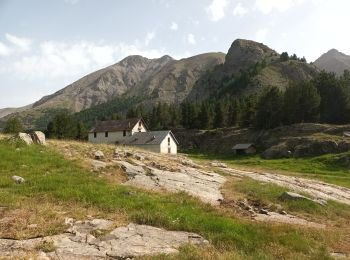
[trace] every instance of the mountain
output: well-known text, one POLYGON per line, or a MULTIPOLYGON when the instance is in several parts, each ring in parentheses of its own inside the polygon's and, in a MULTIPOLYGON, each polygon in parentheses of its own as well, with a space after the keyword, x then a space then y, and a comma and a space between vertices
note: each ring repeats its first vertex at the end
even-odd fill
POLYGON ((67 109, 73 112, 77 112, 97 105, 102 104, 119 97, 140 97, 141 101, 150 105, 158 103, 159 101, 171 103, 179 103, 183 101, 191 90, 195 82, 204 74, 215 66, 224 62, 225 54, 221 53, 207 53, 180 60, 176 60, 168 56, 164 56, 158 59, 150 59, 139 56, 130 56, 113 65, 92 73, 84 77, 51 95, 46 96, 34 103, 32 107, 23 112, 17 114, 24 122, 26 126, 39 125, 41 128, 47 122, 46 118, 51 114, 62 109, 67 109))
POLYGON ((53 114, 63 109, 77 112, 96 107, 93 111, 89 111, 90 116, 92 113, 101 114, 96 110, 114 107, 118 111, 124 111, 133 106, 142 104, 146 107, 150 107, 160 102, 180 104, 183 100, 202 100, 211 97, 220 98, 221 96, 234 95, 239 96, 248 94, 257 93, 266 86, 276 86, 284 90, 291 83, 309 79, 315 76, 318 70, 315 66, 297 60, 281 61, 278 53, 263 44, 248 40, 237 39, 232 44, 227 54, 219 53, 207 53, 179 60, 166 56, 156 59, 149 59, 139 56, 130 56, 113 65, 92 73, 84 77, 51 95, 44 97, 24 112, 16 113, 24 122, 26 126, 39 128, 46 127, 47 122, 53 114))
POLYGON ((8 115, 15 113, 21 112, 31 108, 32 106, 32 104, 22 107, 16 108, 6 108, 0 109, 0 119, 7 116, 8 115))
POLYGON ((297 60, 280 61, 280 54, 263 44, 248 40, 236 39, 232 44, 225 58, 225 62, 222 65, 216 66, 214 70, 209 73, 202 76, 196 83, 188 97, 188 100, 202 100, 213 96, 236 95, 238 96, 257 93, 262 89, 268 86, 274 86, 283 90, 292 83, 298 82, 311 79, 318 73, 318 69, 314 66, 296 59, 297 60))
POLYGON ((341 75, 344 71, 345 70, 350 70, 350 56, 343 53, 335 49, 331 49, 320 57, 314 62, 315 65, 322 70, 324 70, 330 72, 334 72, 339 75, 341 75))

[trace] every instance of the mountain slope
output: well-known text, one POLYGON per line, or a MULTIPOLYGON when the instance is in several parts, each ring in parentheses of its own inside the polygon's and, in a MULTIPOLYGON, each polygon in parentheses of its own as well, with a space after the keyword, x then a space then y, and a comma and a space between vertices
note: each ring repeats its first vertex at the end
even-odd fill
POLYGON ((69 85, 63 89, 51 95, 44 97, 33 105, 33 107, 23 112, 16 114, 24 121, 25 125, 30 127, 35 126, 44 127, 48 117, 52 114, 63 109, 67 109, 73 112, 77 112, 109 101, 119 97, 139 97, 143 100, 145 104, 152 105, 160 101, 171 103, 181 103, 191 90, 195 82, 205 73, 217 65, 224 62, 225 54, 221 53, 207 53, 184 59, 175 60, 169 56, 164 56, 158 59, 149 59, 139 56, 130 56, 113 65, 90 74, 69 85))
POLYGON ((0 109, 0 119, 8 115, 15 113, 24 111, 31 108, 32 106, 32 104, 22 107, 16 108, 6 108, 0 109))
MULTIPOLYGON (((219 98, 229 95, 239 96, 258 93, 261 89, 267 86, 276 86, 283 90, 292 83, 310 79, 319 72, 315 66, 296 60, 280 61, 280 54, 263 44, 248 40, 238 39, 233 42, 226 56, 222 53, 207 53, 184 59, 176 60, 168 56, 164 56, 158 59, 149 59, 139 56, 130 56, 113 65, 90 74, 73 83, 61 90, 34 103, 32 108, 17 114, 24 122, 26 126, 44 128, 54 113, 63 109, 77 112, 103 104, 112 102, 113 107, 118 107, 122 113, 129 108, 141 104, 149 108, 160 102, 180 104, 183 100, 202 100, 211 97, 219 98)), ((91 115, 97 111, 90 111, 91 115)))
POLYGON ((214 96, 235 95, 239 96, 249 94, 253 94, 258 92, 265 87, 270 86, 274 86, 283 90, 292 83, 310 79, 314 77, 319 72, 315 66, 296 60, 280 61, 280 55, 276 52, 263 44, 248 40, 238 39, 233 42, 226 56, 224 64, 216 66, 214 70, 209 73, 202 76, 196 83, 188 97, 188 100, 202 100, 214 96))
POLYGON ((346 70, 350 70, 350 56, 340 52, 339 51, 335 49, 331 49, 320 57, 314 62, 315 65, 322 70, 324 70, 330 72, 334 72, 339 75, 343 73, 345 69, 346 70))

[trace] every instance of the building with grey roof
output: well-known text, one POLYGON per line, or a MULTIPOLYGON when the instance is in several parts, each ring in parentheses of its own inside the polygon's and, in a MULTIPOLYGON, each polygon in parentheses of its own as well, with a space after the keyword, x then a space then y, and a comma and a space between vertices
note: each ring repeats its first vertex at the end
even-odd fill
POLYGON ((88 138, 90 142, 97 143, 110 143, 134 146, 137 147, 155 152, 163 153, 176 154, 178 142, 172 132, 168 130, 164 131, 149 131, 145 123, 142 118, 132 118, 134 119, 102 121, 96 123, 96 124, 89 132, 88 138))

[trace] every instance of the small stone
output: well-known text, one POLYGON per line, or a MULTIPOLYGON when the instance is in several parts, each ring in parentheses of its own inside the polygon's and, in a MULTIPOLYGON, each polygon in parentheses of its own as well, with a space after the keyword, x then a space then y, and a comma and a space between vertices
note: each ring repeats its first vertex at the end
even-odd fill
POLYGON ((24 183, 25 181, 25 179, 19 176, 15 176, 17 175, 13 176, 12 175, 12 180, 13 180, 18 184, 24 183))
POLYGON ((30 228, 37 228, 39 226, 36 224, 31 224, 26 227, 30 228))
POLYGON ((259 213, 267 215, 269 214, 269 211, 265 209, 261 209, 260 208, 259 213))
POLYGON ((107 167, 107 164, 105 162, 94 160, 92 160, 92 166, 94 171, 98 171, 107 167))
POLYGON ((287 215, 287 212, 283 210, 283 211, 280 212, 281 215, 287 215))
POLYGON ((104 159, 104 153, 103 152, 99 150, 100 151, 97 151, 94 153, 95 159, 99 160, 104 159))
POLYGON ((140 161, 144 161, 145 157, 144 156, 139 154, 135 154, 134 157, 135 159, 140 161))

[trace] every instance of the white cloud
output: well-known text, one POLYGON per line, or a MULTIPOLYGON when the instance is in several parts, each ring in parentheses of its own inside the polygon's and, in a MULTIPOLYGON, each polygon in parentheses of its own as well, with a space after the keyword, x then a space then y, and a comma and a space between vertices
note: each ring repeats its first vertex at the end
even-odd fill
POLYGON ((6 39, 11 43, 22 50, 26 51, 29 50, 32 43, 32 40, 28 39, 29 38, 19 37, 15 36, 7 33, 8 34, 5 34, 6 39))
POLYGON ((264 42, 266 39, 266 37, 269 31, 267 28, 264 28, 256 32, 255 39, 256 37, 256 41, 260 42, 264 42))
POLYGON ((156 34, 153 30, 152 32, 148 32, 145 39, 145 45, 148 46, 151 41, 155 38, 156 34))
POLYGON ((64 0, 64 2, 70 4, 74 5, 78 3, 80 1, 78 0, 64 0))
POLYGON ((213 0, 210 5, 206 8, 206 12, 207 12, 211 20, 215 22, 220 20, 225 17, 225 12, 229 2, 228 0, 213 0))
POLYGON ((7 56, 11 54, 11 50, 8 46, 1 42, 0 43, 0 56, 7 56))
POLYGON ((60 78, 63 79, 70 79, 73 77, 79 77, 98 69, 110 65, 127 56, 132 55, 141 55, 150 58, 155 58, 163 55, 167 52, 162 49, 144 49, 144 47, 133 44, 120 43, 118 44, 107 44, 83 41, 70 43, 53 41, 46 41, 39 44, 38 49, 33 53, 18 57, 12 61, 7 62, 8 68, 0 70, 0 73, 9 73, 23 80, 33 80, 42 79, 51 80, 60 78))
POLYGON ((268 14, 273 11, 285 12, 286 11, 292 7, 299 4, 303 3, 306 0, 256 0, 255 3, 255 8, 264 14, 268 14))
POLYGON ((174 22, 172 22, 170 28, 172 31, 177 31, 178 29, 178 24, 174 22))
POLYGON ((191 33, 187 35, 187 40, 189 44, 195 45, 196 44, 196 40, 194 35, 191 33))
POLYGON ((248 9, 243 6, 242 3, 239 2, 234 9, 233 14, 233 15, 238 16, 243 16, 248 13, 248 9))
POLYGON ((7 56, 15 54, 19 54, 23 52, 26 52, 30 50, 32 44, 32 40, 27 38, 15 36, 7 33, 6 35, 5 33, 5 37, 8 42, 8 44, 7 44, 0 42, 0 56, 7 56))

